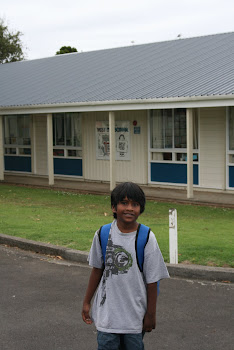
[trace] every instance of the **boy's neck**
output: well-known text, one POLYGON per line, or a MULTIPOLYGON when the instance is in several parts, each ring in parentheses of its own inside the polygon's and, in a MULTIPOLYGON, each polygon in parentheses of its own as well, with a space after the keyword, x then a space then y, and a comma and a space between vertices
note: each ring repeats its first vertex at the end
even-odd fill
POLYGON ((136 222, 130 223, 128 224, 118 220, 117 218, 117 225, 119 230, 123 233, 128 233, 133 232, 137 230, 139 224, 135 221, 136 222))

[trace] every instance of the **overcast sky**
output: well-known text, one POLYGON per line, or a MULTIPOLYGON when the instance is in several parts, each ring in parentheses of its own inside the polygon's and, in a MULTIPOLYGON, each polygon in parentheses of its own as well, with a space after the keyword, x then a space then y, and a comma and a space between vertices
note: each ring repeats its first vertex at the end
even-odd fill
POLYGON ((183 38, 228 32, 234 31, 234 0, 229 0, 36 0, 0 0, 0 17, 8 26, 11 31, 19 31, 23 33, 22 40, 27 60, 52 56, 63 46, 74 46, 79 51, 89 51, 109 48, 176 39, 179 34, 183 38))

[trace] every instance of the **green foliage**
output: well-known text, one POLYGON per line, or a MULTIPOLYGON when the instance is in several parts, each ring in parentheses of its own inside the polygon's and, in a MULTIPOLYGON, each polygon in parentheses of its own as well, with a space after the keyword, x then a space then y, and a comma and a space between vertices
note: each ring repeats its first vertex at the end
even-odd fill
MULTIPOLYGON (((27 188, 0 184, 0 233, 16 236, 37 241, 59 245, 80 250, 89 251, 94 233, 100 226, 113 220, 109 196, 83 194, 43 189, 27 188)), ((150 227, 155 234, 165 260, 169 263, 169 208, 176 208, 178 219, 178 240, 179 262, 215 266, 225 266, 234 267, 233 250, 234 209, 166 203, 151 201, 147 201, 145 212, 138 218, 140 222, 150 227)))
POLYGON ((20 39, 22 35, 22 33, 18 31, 16 32, 10 32, 8 28, 0 18, 0 63, 7 63, 12 62, 19 61, 24 59, 24 56, 22 48, 22 43, 20 39))
POLYGON ((61 47, 59 51, 56 52, 56 55, 65 54, 74 52, 78 52, 76 48, 69 46, 65 46, 61 47))

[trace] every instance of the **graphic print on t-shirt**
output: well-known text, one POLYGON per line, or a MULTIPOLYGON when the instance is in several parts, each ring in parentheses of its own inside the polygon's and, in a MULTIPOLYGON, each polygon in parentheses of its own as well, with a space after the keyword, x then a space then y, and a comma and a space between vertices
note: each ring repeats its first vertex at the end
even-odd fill
POLYGON ((131 268, 133 261, 131 254, 125 250, 122 246, 116 245, 114 245, 112 239, 111 234, 109 234, 107 246, 106 250, 105 269, 103 274, 102 289, 101 295, 102 297, 100 304, 101 307, 105 302, 106 298, 106 281, 109 277, 113 275, 124 274, 128 273, 128 270, 131 268))

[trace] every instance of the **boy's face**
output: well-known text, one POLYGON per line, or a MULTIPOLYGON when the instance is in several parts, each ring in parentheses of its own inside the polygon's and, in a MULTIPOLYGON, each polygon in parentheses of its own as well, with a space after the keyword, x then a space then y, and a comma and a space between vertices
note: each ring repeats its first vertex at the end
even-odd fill
POLYGON ((137 202, 130 200, 126 197, 124 199, 117 204, 117 208, 113 207, 112 208, 113 213, 116 213, 117 215, 117 221, 121 221, 123 223, 128 224, 135 223, 140 214, 140 204, 137 202))

